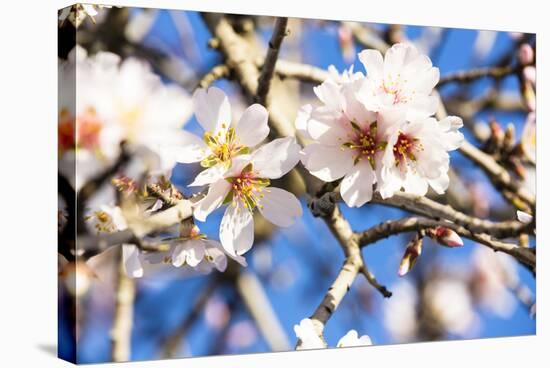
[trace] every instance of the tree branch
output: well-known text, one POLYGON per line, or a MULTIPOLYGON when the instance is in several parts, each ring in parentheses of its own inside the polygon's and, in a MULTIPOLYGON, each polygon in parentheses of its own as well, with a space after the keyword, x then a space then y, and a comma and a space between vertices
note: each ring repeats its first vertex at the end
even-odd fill
POLYGON ((275 25, 268 49, 261 71, 258 81, 258 86, 256 94, 256 101, 265 106, 267 105, 267 98, 275 68, 280 48, 283 40, 287 32, 287 28, 288 18, 284 17, 281 17, 276 19, 275 25))
POLYGON ((502 67, 498 66, 473 69, 465 71, 461 71, 443 76, 437 85, 438 88, 446 84, 454 82, 455 83, 466 83, 474 81, 478 79, 489 77, 489 78, 500 79, 512 74, 518 72, 518 67, 510 65, 502 67))

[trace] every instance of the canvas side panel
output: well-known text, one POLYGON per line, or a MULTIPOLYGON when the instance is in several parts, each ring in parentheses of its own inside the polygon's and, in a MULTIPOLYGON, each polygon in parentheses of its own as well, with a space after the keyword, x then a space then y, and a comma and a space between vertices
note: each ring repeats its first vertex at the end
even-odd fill
POLYGON ((76 108, 76 66, 74 62, 74 57, 71 53, 76 43, 76 28, 67 18, 72 6, 58 10, 58 156, 58 309, 58 357, 73 363, 77 362, 76 344, 77 340, 77 315, 76 308, 77 288, 76 279, 77 263, 75 262, 76 246, 75 238, 76 230, 75 212, 76 204, 75 184, 76 162, 76 124, 75 120, 76 108))

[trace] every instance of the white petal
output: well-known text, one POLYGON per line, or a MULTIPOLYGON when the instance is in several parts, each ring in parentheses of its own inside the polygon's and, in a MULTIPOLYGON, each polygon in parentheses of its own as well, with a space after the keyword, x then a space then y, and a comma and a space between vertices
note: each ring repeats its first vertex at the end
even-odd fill
POLYGON ((313 110, 312 106, 308 104, 303 106, 298 110, 295 122, 295 126, 297 131, 301 137, 307 139, 311 139, 311 138, 307 130, 308 122, 311 116, 313 110))
POLYGON ((359 207, 371 200, 373 191, 373 186, 376 180, 375 173, 367 160, 361 160, 343 179, 340 186, 340 191, 343 199, 349 207, 359 207))
POLYGON ((265 218, 274 224, 281 227, 286 227, 290 226, 294 223, 296 218, 302 216, 302 208, 300 203, 296 197, 291 193, 285 190, 274 187, 268 187, 262 192, 263 196, 260 201, 259 211, 265 218))
POLYGON ((361 338, 358 337, 358 333, 354 330, 350 330, 347 334, 340 339, 337 345, 337 347, 346 347, 361 346, 365 346, 372 345, 372 343, 370 337, 366 335, 361 336, 361 338))
POLYGON ((317 333, 314 325, 311 319, 306 318, 301 321, 299 325, 294 325, 294 329, 296 336, 301 342, 297 348, 297 350, 318 349, 325 348, 325 344, 317 333))
POLYGON ((533 217, 533 216, 523 211, 519 211, 518 209, 517 213, 517 217, 520 222, 525 223, 529 223, 532 221, 533 217))
POLYGON ((433 188, 435 192, 441 195, 442 194, 446 191, 449 185, 450 180, 448 175, 446 171, 445 171, 437 178, 428 180, 429 185, 433 188))
POLYGON ((193 98, 194 108, 197 119, 205 131, 216 132, 222 123, 229 127, 232 120, 231 115, 231 109, 228 98, 224 92, 220 89, 215 87, 211 87, 207 89, 199 89, 194 93, 193 98))
POLYGON ((383 60, 382 54, 378 51, 374 50, 364 50, 359 53, 358 57, 361 62, 366 69, 368 78, 383 78, 383 73, 384 69, 383 60))
POLYGON ((326 182, 331 182, 340 178, 350 171, 353 165, 353 158, 349 150, 343 150, 339 147, 326 146, 319 144, 310 144, 304 148, 303 153, 302 162, 309 172, 313 175, 326 182))
POLYGON ((218 164, 216 165, 204 170, 197 175, 192 183, 187 186, 191 187, 196 186, 201 186, 213 183, 223 178, 224 174, 226 170, 224 165, 218 164))
MULTIPOLYGON (((223 272, 227 269, 227 258, 225 253, 223 250, 222 245, 217 241, 208 239, 202 240, 206 245, 206 253, 211 257, 215 267, 218 271, 223 272)), ((229 256, 237 258, 243 258, 240 256, 229 256)))
POLYGON ((424 196, 427 192, 428 188, 428 181, 424 178, 417 174, 413 174, 408 171, 406 179, 403 184, 403 187, 406 193, 420 196, 424 196))
POLYGON ((205 247, 202 240, 198 239, 196 240, 188 240, 183 242, 177 246, 172 254, 172 263, 175 267, 179 267, 186 263, 187 264, 192 267, 196 267, 200 263, 204 257, 205 251, 205 247))
POLYGON ((313 88, 314 92, 319 99, 329 108, 334 111, 342 111, 344 103, 344 99, 340 92, 339 86, 333 81, 329 79, 324 82, 320 85, 313 88))
POLYGON ((128 277, 139 278, 143 276, 143 269, 140 258, 139 249, 135 245, 131 244, 122 244, 122 254, 124 271, 128 277))
POLYGON ((237 138, 239 143, 248 147, 253 147, 261 143, 269 134, 268 117, 268 112, 261 104, 253 104, 245 110, 238 123, 235 128, 237 138))
POLYGON ((179 141, 177 145, 171 145, 161 146, 160 150, 162 155, 173 158, 176 162, 185 163, 191 163, 198 162, 207 157, 210 151, 202 139, 201 139, 195 135, 188 132, 182 131, 180 143, 179 141))
POLYGON ((262 146, 252 154, 253 169, 257 172, 259 177, 272 179, 276 179, 281 177, 290 171, 298 162, 300 158, 300 147, 296 142, 294 137, 286 137, 273 140, 269 143, 262 146))
POLYGON ((241 255, 248 251, 252 247, 254 239, 254 227, 253 218, 251 212, 238 201, 236 206, 230 205, 227 208, 222 219, 220 227, 220 240, 225 251, 230 254, 237 255, 241 255))
POLYGON ((208 191, 207 195, 202 199, 195 204, 193 212, 194 217, 198 220, 204 222, 209 214, 216 209, 221 206, 225 198, 229 192, 231 187, 229 183, 225 180, 220 180, 211 184, 208 191))

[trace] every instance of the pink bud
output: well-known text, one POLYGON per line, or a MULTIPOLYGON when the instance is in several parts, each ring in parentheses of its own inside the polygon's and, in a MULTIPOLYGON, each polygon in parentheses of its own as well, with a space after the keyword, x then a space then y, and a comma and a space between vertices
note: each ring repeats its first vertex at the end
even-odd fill
POLYGON ((534 51, 532 47, 528 44, 524 43, 519 48, 518 52, 517 52, 519 63, 524 66, 533 64, 534 62, 534 51))
POLYGON ((441 226, 439 226, 434 229, 428 233, 432 238, 442 245, 449 247, 459 247, 463 246, 463 242, 460 236, 454 231, 448 228, 441 226))
POLYGON ((355 56, 355 50, 353 40, 353 35, 351 29, 347 26, 344 25, 338 28, 338 37, 344 60, 350 62, 354 60, 355 56))
POLYGON ((410 242, 406 249, 399 266, 398 272, 398 276, 402 277, 408 273, 415 265, 417 260, 421 253, 422 249, 422 238, 418 237, 410 242))

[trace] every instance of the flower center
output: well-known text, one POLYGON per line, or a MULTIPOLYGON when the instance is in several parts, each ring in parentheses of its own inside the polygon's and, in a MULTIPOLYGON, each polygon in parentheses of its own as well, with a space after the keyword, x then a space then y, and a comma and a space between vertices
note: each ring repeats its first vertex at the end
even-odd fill
POLYGON ((235 207, 239 201, 249 210, 251 211, 258 207, 262 208, 259 203, 264 194, 262 193, 265 189, 270 184, 270 180, 266 178, 260 178, 256 177, 252 169, 252 164, 248 164, 242 171, 238 177, 225 178, 232 185, 232 189, 224 200, 224 203, 232 203, 235 207))
POLYGON ((393 95, 393 104, 405 103, 408 101, 408 97, 405 94, 402 89, 403 83, 404 85, 407 81, 402 79, 399 73, 396 78, 392 75, 387 76, 383 82, 381 87, 384 92, 388 94, 393 95))
POLYGON ((419 150, 424 150, 421 144, 417 139, 410 136, 404 133, 400 132, 397 140, 393 148, 393 152, 397 166, 400 164, 406 165, 408 160, 412 161, 416 161, 416 157, 415 153, 419 150))
MULTIPOLYGON (((208 168, 214 166, 219 163, 229 167, 233 158, 241 154, 245 154, 250 152, 249 148, 238 143, 234 127, 230 127, 223 136, 221 130, 216 134, 209 132, 205 132, 203 139, 210 149, 211 153, 210 155, 201 161, 201 166, 208 168)), ((226 128, 226 124, 222 124, 222 128, 226 128)))
POLYGON ((350 136, 351 140, 345 143, 340 147, 344 150, 349 149, 355 151, 354 164, 356 164, 363 158, 367 159, 374 170, 375 166, 375 153, 386 148, 387 142, 378 140, 377 137, 377 121, 371 123, 368 129, 362 129, 359 125, 354 122, 349 122, 353 128, 354 134, 350 136))

